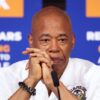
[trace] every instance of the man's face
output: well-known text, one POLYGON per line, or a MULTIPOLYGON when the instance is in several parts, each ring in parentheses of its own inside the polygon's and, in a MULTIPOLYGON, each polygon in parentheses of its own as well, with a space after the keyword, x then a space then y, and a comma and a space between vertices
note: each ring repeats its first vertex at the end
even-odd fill
POLYGON ((54 65, 61 66, 65 66, 65 64, 66 64, 70 54, 72 48, 74 44, 74 37, 73 37, 71 28, 69 24, 66 20, 59 18, 60 17, 50 16, 52 17, 48 17, 41 19, 43 20, 38 20, 38 21, 34 26, 34 30, 32 34, 33 41, 31 45, 31 47, 38 48, 42 50, 46 51, 53 61, 54 63, 54 65))

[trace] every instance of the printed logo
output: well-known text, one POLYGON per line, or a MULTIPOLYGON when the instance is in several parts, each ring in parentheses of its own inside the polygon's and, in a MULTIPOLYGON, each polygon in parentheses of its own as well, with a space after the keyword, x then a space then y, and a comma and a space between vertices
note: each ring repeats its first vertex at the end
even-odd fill
POLYGON ((23 17, 24 15, 24 0, 0 0, 0 17, 23 17))
POLYGON ((86 0, 86 16, 89 17, 100 17, 100 0, 86 0))
POLYGON ((86 89, 84 87, 80 86, 76 86, 75 88, 74 86, 72 90, 71 88, 71 92, 79 98, 79 100, 86 100, 86 89))

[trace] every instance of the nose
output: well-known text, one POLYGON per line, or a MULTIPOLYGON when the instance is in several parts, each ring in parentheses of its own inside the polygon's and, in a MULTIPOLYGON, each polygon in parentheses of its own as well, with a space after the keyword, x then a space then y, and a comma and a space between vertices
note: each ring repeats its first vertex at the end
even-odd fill
POLYGON ((59 45, 58 44, 56 40, 52 40, 49 50, 50 53, 59 53, 60 51, 59 45))

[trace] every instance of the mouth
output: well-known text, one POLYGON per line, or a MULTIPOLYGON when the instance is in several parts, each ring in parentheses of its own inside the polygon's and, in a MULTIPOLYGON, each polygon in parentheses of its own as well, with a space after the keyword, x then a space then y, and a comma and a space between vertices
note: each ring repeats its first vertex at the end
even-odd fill
POLYGON ((51 60, 53 61, 53 64, 60 64, 64 63, 64 59, 58 57, 54 57, 54 59, 52 56, 51 60))

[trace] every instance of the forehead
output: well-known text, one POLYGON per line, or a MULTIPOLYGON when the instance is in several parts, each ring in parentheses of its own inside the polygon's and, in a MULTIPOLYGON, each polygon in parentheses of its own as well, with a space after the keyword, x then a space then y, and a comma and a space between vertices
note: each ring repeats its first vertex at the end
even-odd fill
POLYGON ((46 14, 42 15, 44 14, 35 17, 34 19, 33 17, 32 27, 32 31, 33 35, 37 35, 35 36, 41 35, 45 33, 51 35, 58 35, 62 33, 66 33, 67 34, 71 33, 71 31, 72 31, 70 22, 68 16, 64 15, 66 14, 54 13, 48 14, 50 13, 46 14))
POLYGON ((62 33, 66 34, 65 33, 67 34, 71 33, 72 29, 71 31, 71 26, 67 20, 66 19, 58 18, 60 17, 56 17, 50 16, 52 17, 48 16, 50 17, 42 18, 40 19, 35 22, 32 27, 33 27, 33 31, 32 29, 33 32, 31 32, 35 35, 41 35, 45 33, 51 35, 58 35, 62 33))

